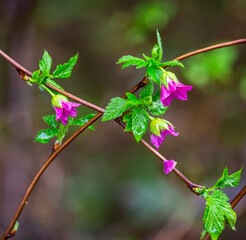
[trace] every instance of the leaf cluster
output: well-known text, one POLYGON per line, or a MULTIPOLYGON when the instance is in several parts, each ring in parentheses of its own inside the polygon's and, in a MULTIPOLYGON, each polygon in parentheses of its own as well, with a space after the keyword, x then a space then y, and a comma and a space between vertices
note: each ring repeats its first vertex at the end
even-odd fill
MULTIPOLYGON (((32 77, 32 81, 30 82, 34 82, 42 86, 42 83, 43 84, 49 83, 58 88, 63 90, 63 88, 52 79, 65 78, 69 78, 71 75, 73 68, 77 62, 78 54, 70 58, 68 62, 63 64, 58 65, 52 74, 50 73, 52 64, 52 59, 48 52, 45 50, 42 58, 39 63, 39 70, 33 72, 32 77)), ((41 86, 41 90, 42 90, 42 87, 41 86)))
POLYGON ((239 184, 242 169, 235 173, 230 175, 228 174, 228 170, 229 169, 225 168, 222 175, 213 187, 209 189, 205 189, 199 190, 200 195, 206 199, 206 205, 203 220, 205 231, 203 230, 201 240, 207 232, 211 235, 212 240, 217 240, 222 231, 225 227, 225 224, 229 226, 232 230, 236 230, 235 226, 236 220, 236 214, 229 203, 229 199, 226 194, 219 189, 223 189, 227 187, 237 187, 239 184))
MULTIPOLYGON (((58 124, 56 120, 56 115, 52 115, 44 116, 43 118, 44 122, 51 128, 45 129, 43 129, 38 132, 35 138, 35 142, 48 143, 52 138, 56 137, 59 142, 62 142, 63 138, 64 138, 67 131, 70 126, 75 125, 82 127, 83 126, 91 119, 96 115, 94 114, 89 114, 86 116, 75 120, 72 118, 70 116, 68 122, 65 127, 62 123, 58 127, 58 124)), ((94 127, 92 126, 87 127, 92 130, 94 130, 94 127)))
POLYGON ((118 97, 112 98, 110 102, 107 106, 104 113, 102 121, 105 121, 118 118, 124 114, 123 121, 126 122, 126 127, 125 131, 131 131, 134 135, 137 142, 139 142, 147 130, 148 128, 148 124, 150 117, 149 113, 155 115, 162 115, 166 112, 167 108, 163 106, 162 102, 160 100, 160 90, 153 95, 154 89, 153 82, 149 82, 142 90, 139 95, 139 99, 134 95, 130 93, 126 93, 127 99, 125 99, 118 97))

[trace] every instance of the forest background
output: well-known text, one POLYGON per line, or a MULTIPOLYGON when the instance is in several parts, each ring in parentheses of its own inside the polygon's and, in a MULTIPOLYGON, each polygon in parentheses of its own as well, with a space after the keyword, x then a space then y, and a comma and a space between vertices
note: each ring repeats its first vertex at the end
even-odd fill
MULTIPOLYGON (((115 64, 121 56, 129 54, 140 57, 142 53, 150 53, 152 47, 156 42, 156 28, 162 36, 165 62, 187 52, 221 42, 245 37, 246 21, 246 2, 242 0, 218 0, 214 1, 178 0, 143 1, 93 0, 41 0, 0 1, 0 48, 32 72, 38 69, 38 63, 45 49, 49 52, 55 65, 65 62, 78 51, 79 59, 70 79, 62 80, 62 86, 68 91, 104 108, 112 97, 121 95, 141 80, 146 72, 132 68, 121 70, 121 66, 115 64)), ((124 240, 147 239, 155 240, 164 239, 174 240, 197 239, 202 228, 202 218, 204 207, 204 200, 193 195, 172 173, 164 177, 162 165, 142 146, 137 144, 131 136, 114 123, 97 121, 95 132, 88 130, 77 139, 55 160, 41 179, 21 217, 18 239, 62 239, 89 239, 124 240)), ((246 154, 246 69, 246 56, 245 45, 240 45, 210 52, 184 60, 185 69, 174 69, 182 83, 194 85, 194 89, 189 94, 189 100, 184 102, 174 101, 173 106, 165 116, 176 128, 180 135, 176 138, 168 136, 159 151, 168 159, 173 159, 178 162, 178 168, 195 183, 212 186, 221 175, 225 165, 232 174, 245 164, 246 154)), ((35 135, 41 129, 46 127, 41 116, 55 113, 50 106, 50 97, 40 93, 38 89, 27 86, 19 77, 14 68, 0 58, 0 233, 6 227, 27 187, 38 168, 50 154, 52 143, 46 145, 34 142, 35 135)), ((245 198, 235 209, 238 215, 237 233, 227 229, 221 234, 222 239, 244 239, 246 219, 245 198)), ((225 189, 228 195, 232 199, 246 182, 244 168, 240 185, 236 188, 225 189)), ((79 110, 79 115, 84 116, 92 110, 82 106, 79 110)), ((149 141, 148 133, 144 138, 149 141)))

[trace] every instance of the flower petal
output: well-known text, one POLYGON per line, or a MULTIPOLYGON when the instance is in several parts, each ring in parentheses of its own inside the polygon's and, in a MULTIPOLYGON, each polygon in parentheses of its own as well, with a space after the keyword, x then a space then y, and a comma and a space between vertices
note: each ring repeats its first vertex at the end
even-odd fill
POLYGON ((56 112, 56 121, 57 121, 61 118, 63 111, 63 109, 62 108, 54 107, 54 108, 56 112))
POLYGON ((157 151, 164 140, 165 139, 165 135, 161 135, 161 137, 157 136, 153 134, 151 134, 151 143, 156 147, 157 151))
POLYGON ((68 116, 65 111, 64 111, 60 119, 63 125, 66 125, 68 121, 68 116))
POLYGON ((174 169, 177 163, 178 162, 176 162, 172 160, 166 160, 168 161, 163 161, 164 168, 164 172, 167 176, 168 173, 174 169))

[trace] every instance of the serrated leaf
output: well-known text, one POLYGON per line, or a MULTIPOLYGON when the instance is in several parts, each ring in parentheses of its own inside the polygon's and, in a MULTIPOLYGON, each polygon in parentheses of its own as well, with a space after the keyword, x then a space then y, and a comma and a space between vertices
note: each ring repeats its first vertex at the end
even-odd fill
POLYGON ((52 59, 49 54, 45 49, 44 51, 43 57, 42 59, 39 63, 39 67, 42 72, 45 72, 45 70, 48 74, 50 71, 52 63, 52 59))
POLYGON ((139 68, 146 67, 148 63, 143 59, 139 58, 129 55, 125 56, 124 56, 118 60, 117 64, 124 63, 124 66, 123 64, 122 69, 126 68, 126 67, 135 65, 137 69, 139 68))
POLYGON ((228 175, 228 170, 229 169, 225 168, 222 175, 216 183, 213 188, 222 189, 228 187, 237 187, 239 184, 242 169, 241 169, 235 173, 231 175, 228 175))
POLYGON ((225 216, 225 222, 227 225, 228 226, 233 230, 236 231, 235 224, 236 224, 237 216, 236 218, 236 214, 231 208, 231 212, 230 216, 229 214, 225 216))
POLYGON ((162 74, 162 71, 161 70, 156 68, 152 66, 148 66, 150 67, 147 67, 147 73, 148 77, 159 85, 160 85, 160 78, 162 74))
POLYGON ((156 116, 159 116, 165 114, 165 113, 169 107, 169 106, 164 107, 163 103, 162 103, 159 98, 157 101, 153 101, 151 105, 148 106, 148 111, 149 109, 150 113, 156 116))
MULTIPOLYGON (((81 127, 83 126, 95 116, 97 114, 88 114, 87 116, 83 117, 72 122, 71 125, 77 125, 81 127)), ((87 127, 92 130, 94 130, 96 129, 92 126, 87 127)))
POLYGON ((46 84, 49 79, 49 76, 46 70, 45 71, 40 74, 40 75, 36 77, 35 82, 39 84, 46 84))
POLYGON ((58 65, 52 75, 53 78, 66 78, 70 77, 72 72, 73 68, 77 62, 78 56, 78 52, 75 56, 71 57, 67 63, 62 64, 58 65))
POLYGON ((163 52, 162 47, 162 43, 160 35, 158 31, 159 30, 156 30, 157 36, 158 50, 158 61, 160 62, 162 58, 163 52))
POLYGON ((54 114, 52 115, 44 116, 43 118, 44 122, 50 126, 52 128, 56 128, 57 126, 56 115, 54 114))
POLYGON ((163 67, 175 66, 179 66, 183 68, 184 68, 184 65, 180 62, 176 60, 172 60, 174 61, 163 62, 165 63, 160 63, 160 66, 163 67))
POLYGON ((144 109, 138 108, 134 108, 132 112, 132 130, 136 140, 138 142, 140 141, 143 135, 144 135, 148 128, 149 116, 148 112, 144 109))
POLYGON ((149 82, 143 89, 140 93, 140 95, 139 93, 140 99, 144 99, 145 97, 152 96, 154 89, 153 82, 149 82))
POLYGON ((142 101, 138 99, 137 98, 135 95, 128 92, 126 93, 125 93, 127 97, 127 105, 130 107, 137 106, 142 104, 142 101))
POLYGON ((234 215, 232 212, 234 212, 231 207, 231 205, 227 202, 229 199, 226 195, 226 194, 219 190, 215 190, 206 200, 207 200, 203 219, 204 226, 206 230, 206 231, 210 233, 212 240, 217 240, 218 238, 225 226, 224 225, 226 219, 233 219, 234 215))
POLYGON ((48 143, 51 139, 51 138, 55 137, 59 130, 57 129, 44 129, 40 131, 39 131, 36 136, 35 138, 35 142, 48 143))
POLYGON ((149 57, 144 54, 142 54, 143 56, 146 60, 147 61, 149 61, 153 59, 154 58, 149 57))
POLYGON ((127 103, 127 100, 119 97, 114 97, 116 98, 112 98, 110 102, 107 106, 103 115, 102 121, 106 121, 109 120, 114 119, 121 116, 124 112, 130 108, 127 103))
POLYGON ((126 132, 130 131, 131 133, 132 131, 132 113, 131 112, 127 114, 123 117, 123 121, 126 122, 126 128, 123 130, 126 132))
POLYGON ((36 70, 38 71, 34 71, 32 74, 32 78, 35 82, 37 80, 40 73, 40 70, 36 70))

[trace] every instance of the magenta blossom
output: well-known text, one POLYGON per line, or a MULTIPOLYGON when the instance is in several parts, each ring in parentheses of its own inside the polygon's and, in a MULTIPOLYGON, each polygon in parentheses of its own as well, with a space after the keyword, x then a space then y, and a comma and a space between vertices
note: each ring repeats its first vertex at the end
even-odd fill
POLYGON ((176 98, 180 100, 186 100, 188 99, 187 95, 187 91, 189 91, 194 87, 192 86, 185 85, 177 81, 177 82, 172 80, 170 77, 167 77, 168 88, 164 85, 161 86, 161 99, 160 99, 164 106, 165 107, 170 105, 173 98, 176 98))
POLYGON ((168 161, 163 161, 164 168, 164 172, 166 175, 175 168, 175 167, 177 163, 178 162, 176 162, 173 160, 166 160, 168 161))
POLYGON ((168 135, 178 136, 179 134, 180 133, 176 133, 173 126, 169 125, 168 124, 168 129, 163 130, 165 131, 160 131, 160 136, 158 136, 152 133, 151 136, 151 142, 156 148, 158 150, 160 146, 165 139, 165 136, 168 135))
POLYGON ((52 105, 54 106, 56 113, 56 121, 58 121, 60 119, 63 125, 66 125, 68 121, 68 116, 72 117, 76 117, 77 113, 77 111, 74 107, 78 107, 82 104, 77 103, 69 102, 65 96, 61 95, 57 95, 52 98, 52 105))

